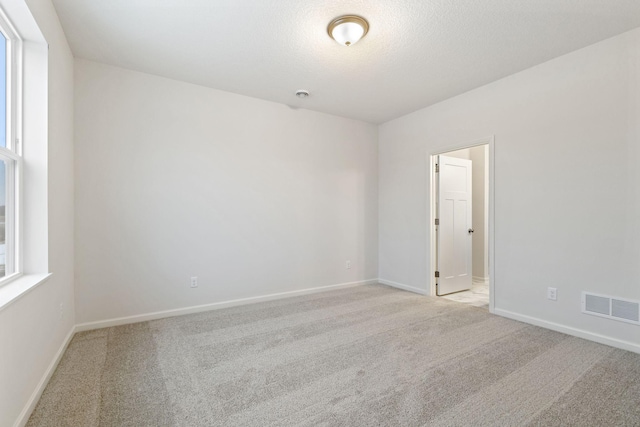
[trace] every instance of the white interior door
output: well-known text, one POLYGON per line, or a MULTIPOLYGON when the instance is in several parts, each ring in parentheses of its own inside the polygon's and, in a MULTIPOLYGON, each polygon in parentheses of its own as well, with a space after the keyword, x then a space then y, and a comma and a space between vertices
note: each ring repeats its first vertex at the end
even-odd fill
POLYGON ((439 155, 437 160, 439 171, 437 175, 437 217, 439 223, 436 227, 437 237, 437 269, 439 276, 437 280, 437 296, 465 290, 472 288, 472 161, 439 155))

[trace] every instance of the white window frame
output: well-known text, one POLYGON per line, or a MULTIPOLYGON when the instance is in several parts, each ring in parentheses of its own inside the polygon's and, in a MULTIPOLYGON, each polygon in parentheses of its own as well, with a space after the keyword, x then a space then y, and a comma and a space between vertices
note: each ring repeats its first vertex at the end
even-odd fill
POLYGON ((0 31, 6 40, 6 147, 0 147, 0 159, 5 161, 6 169, 5 242, 5 276, 0 278, 0 287, 21 276, 23 271, 21 238, 22 234, 21 225, 21 193, 23 164, 22 151, 22 49, 23 42, 15 28, 4 12, 0 8, 0 31))
POLYGON ((13 68, 10 72, 12 80, 9 87, 15 107, 9 110, 13 115, 9 123, 14 131, 10 138, 10 145, 18 142, 14 155, 19 158, 14 176, 15 199, 14 226, 14 257, 15 273, 0 280, 0 312, 47 281, 54 274, 49 271, 49 247, 48 148, 49 78, 48 44, 26 2, 13 0, 0 0, 0 15, 4 24, 3 29, 13 42, 11 47, 13 68))

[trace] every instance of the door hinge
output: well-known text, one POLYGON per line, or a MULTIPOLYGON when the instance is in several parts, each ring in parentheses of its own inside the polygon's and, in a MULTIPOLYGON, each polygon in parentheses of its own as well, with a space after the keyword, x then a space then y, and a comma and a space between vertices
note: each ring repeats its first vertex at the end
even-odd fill
POLYGON ((439 219, 435 219, 435 225, 438 226, 439 224, 439 219))
POLYGON ((439 173, 439 164, 436 164, 435 167, 435 172, 438 173, 439 173))
POLYGON ((435 277, 438 278, 440 277, 440 275, 439 271, 435 271, 435 277))

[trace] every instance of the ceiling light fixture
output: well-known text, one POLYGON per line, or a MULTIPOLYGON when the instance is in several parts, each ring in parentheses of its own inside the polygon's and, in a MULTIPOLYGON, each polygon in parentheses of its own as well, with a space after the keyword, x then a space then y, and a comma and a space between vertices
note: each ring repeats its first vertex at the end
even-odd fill
POLYGON ((327 30, 329 35, 337 42, 345 46, 350 46, 354 44, 367 34, 369 27, 368 22, 362 17, 354 15, 345 15, 337 18, 330 22, 327 30))

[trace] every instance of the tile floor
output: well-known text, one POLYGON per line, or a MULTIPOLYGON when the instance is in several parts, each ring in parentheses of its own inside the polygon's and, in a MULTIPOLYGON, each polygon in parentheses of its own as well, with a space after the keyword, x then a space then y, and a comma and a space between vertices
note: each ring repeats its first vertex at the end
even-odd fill
POLYGON ((473 282, 472 289, 443 296, 442 297, 450 300, 459 302, 474 306, 488 309, 489 305, 489 282, 473 282))

